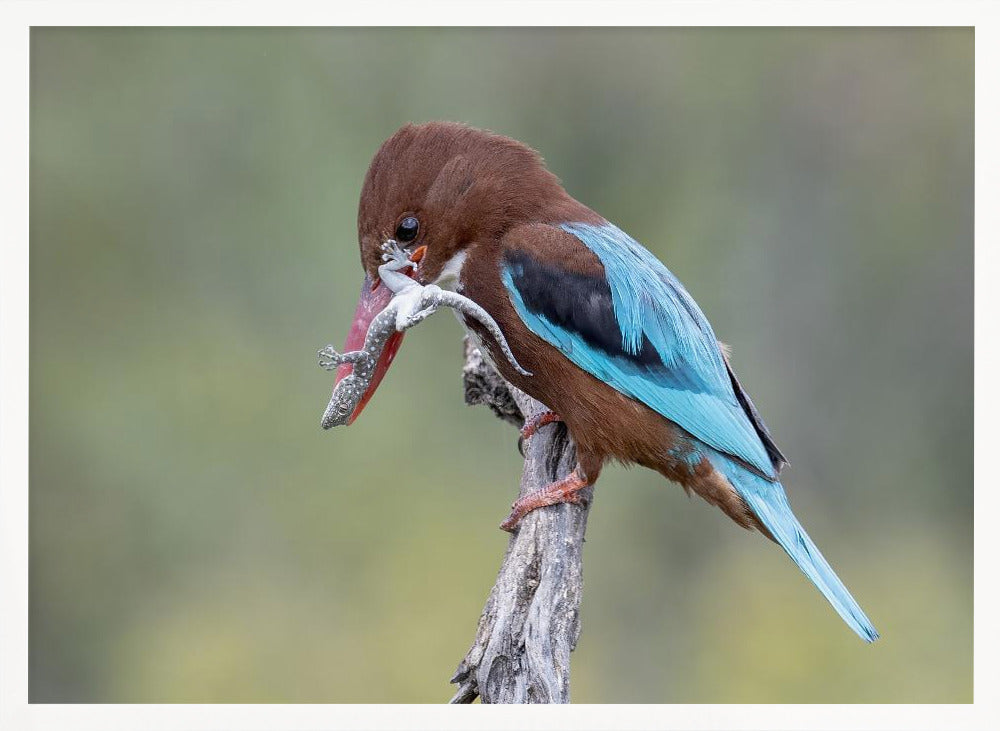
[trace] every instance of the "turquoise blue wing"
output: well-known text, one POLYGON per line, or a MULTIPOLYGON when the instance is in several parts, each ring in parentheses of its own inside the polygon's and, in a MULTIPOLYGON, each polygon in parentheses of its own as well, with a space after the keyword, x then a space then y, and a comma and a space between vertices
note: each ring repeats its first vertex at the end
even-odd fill
POLYGON ((561 227, 597 255, 604 267, 603 278, 576 274, 525 253, 531 249, 508 253, 503 260, 502 277, 516 311, 530 330, 561 351, 569 360, 622 393, 641 402, 672 421, 709 446, 733 456, 768 478, 774 478, 784 461, 750 401, 730 371, 708 320, 675 276, 647 250, 615 226, 568 223, 561 227))

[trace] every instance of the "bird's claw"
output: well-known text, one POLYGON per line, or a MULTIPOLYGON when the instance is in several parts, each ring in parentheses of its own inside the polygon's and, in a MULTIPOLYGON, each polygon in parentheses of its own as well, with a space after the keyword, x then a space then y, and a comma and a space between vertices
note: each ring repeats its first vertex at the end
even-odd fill
POLYGON ((567 503, 577 505, 587 505, 589 501, 587 498, 577 493, 571 493, 560 497, 559 502, 548 502, 541 505, 529 507, 523 504, 519 505, 520 501, 515 501, 511 506, 511 511, 507 518, 501 523, 499 527, 506 532, 513 533, 523 519, 530 513, 538 508, 556 504, 567 503))
POLYGON ((588 498, 580 494, 581 490, 589 485, 579 475, 576 469, 562 479, 521 497, 512 503, 510 515, 500 524, 500 528, 508 532, 513 532, 522 519, 527 515, 538 508, 561 503, 584 505, 588 503, 588 498))
POLYGON ((528 439, 538 432, 541 428, 549 424, 563 421, 562 417, 556 413, 550 410, 546 410, 537 413, 525 421, 520 431, 521 439, 528 439))

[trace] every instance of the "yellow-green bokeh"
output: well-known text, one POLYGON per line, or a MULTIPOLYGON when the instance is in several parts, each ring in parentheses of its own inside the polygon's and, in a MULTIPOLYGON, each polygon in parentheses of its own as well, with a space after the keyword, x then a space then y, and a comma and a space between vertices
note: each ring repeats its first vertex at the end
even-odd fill
POLYGON ((973 32, 961 29, 48 29, 31 32, 31 334, 30 699, 35 702, 440 702, 450 695, 448 679, 467 648, 507 539, 497 528, 513 496, 520 466, 514 429, 462 402, 460 329, 451 317, 433 318, 412 332, 374 402, 351 428, 322 432, 317 425, 333 379, 315 366, 316 348, 343 340, 360 281, 355 232, 356 201, 367 163, 381 141, 407 120, 454 119, 509 134, 538 148, 570 192, 642 241, 683 280, 735 353, 735 365, 792 464, 784 479, 798 515, 884 635, 874 647, 861 644, 779 550, 648 471, 608 468, 599 484, 586 547, 583 632, 573 665, 574 700, 581 702, 971 702, 972 695, 972 380, 973 32))

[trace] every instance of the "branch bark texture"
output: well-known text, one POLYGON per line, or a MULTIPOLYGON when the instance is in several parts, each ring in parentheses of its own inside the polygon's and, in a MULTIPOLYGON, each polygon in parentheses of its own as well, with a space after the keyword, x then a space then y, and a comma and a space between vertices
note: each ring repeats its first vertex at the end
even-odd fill
MULTIPOLYGON (((589 488, 582 494, 588 499, 585 505, 559 504, 529 512, 512 535, 494 585, 482 613, 473 644, 450 682, 459 685, 451 703, 472 703, 477 696, 485 703, 568 703, 570 699, 570 655, 580 635, 579 610, 582 592, 582 549, 592 492, 589 488)), ((520 427, 526 419, 546 408, 504 380, 467 337, 465 347, 464 387, 467 404, 488 406, 500 418, 520 427)), ((548 425, 523 443, 524 464, 519 493, 520 497, 566 476, 576 466, 575 450, 563 423, 548 425)))

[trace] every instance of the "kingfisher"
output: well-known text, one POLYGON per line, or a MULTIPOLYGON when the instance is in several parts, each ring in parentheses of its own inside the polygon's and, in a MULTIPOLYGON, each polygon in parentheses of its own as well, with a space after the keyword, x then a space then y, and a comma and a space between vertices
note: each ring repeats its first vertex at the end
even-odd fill
MULTIPOLYGON (((501 527, 512 532, 528 512, 547 505, 581 502, 580 490, 595 484, 608 460, 650 468, 717 507, 744 529, 756 530, 779 545, 815 585, 852 630, 869 643, 879 638, 877 631, 793 514, 778 475, 787 463, 733 369, 725 346, 719 342, 701 308, 669 269, 627 233, 569 195, 535 150, 515 139, 450 121, 404 125, 380 146, 365 176, 359 201, 358 238, 365 278, 345 349, 365 359, 365 339, 378 321, 384 348, 373 353, 341 423, 353 422, 368 402, 398 351, 404 330, 430 313, 435 302, 465 302, 455 311, 472 338, 505 379, 547 407, 523 426, 522 437, 529 438, 547 423, 563 422, 576 446, 577 466, 568 476, 516 501, 501 527)), ((337 381, 350 377, 361 361, 340 359, 337 381)))

